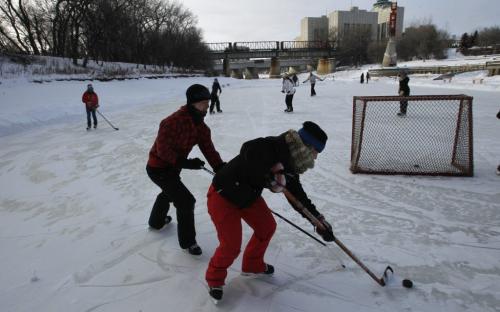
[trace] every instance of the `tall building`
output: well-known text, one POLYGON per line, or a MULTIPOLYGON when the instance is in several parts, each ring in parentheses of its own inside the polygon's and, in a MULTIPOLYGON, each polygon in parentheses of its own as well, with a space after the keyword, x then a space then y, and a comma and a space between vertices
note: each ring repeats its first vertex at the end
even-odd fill
MULTIPOLYGON (((370 11, 365 10, 361 10, 357 7, 351 7, 349 11, 344 11, 338 10, 330 13, 328 17, 324 16, 318 17, 304 17, 301 21, 301 35, 296 39, 305 41, 322 40, 326 40, 330 37, 338 38, 347 35, 351 32, 356 30, 365 29, 370 31, 372 40, 386 40, 389 36, 389 21, 392 1, 387 0, 377 0, 370 11)), ((403 31, 404 13, 404 7, 398 7, 396 25, 396 38, 400 37, 403 31)))
POLYGON ((335 11, 329 14, 329 30, 334 33, 334 38, 339 38, 347 36, 354 31, 365 30, 371 33, 372 40, 377 40, 377 28, 378 12, 371 12, 364 10, 359 10, 359 8, 354 6, 348 11, 335 11))
MULTIPOLYGON (((378 0, 373 6, 372 11, 377 12, 378 16, 377 27, 377 33, 376 40, 383 40, 389 37, 389 21, 391 10, 391 6, 392 2, 388 0, 378 0)), ((401 37, 403 31, 404 11, 404 7, 398 6, 397 10, 396 25, 396 38, 401 37)))
POLYGON ((301 23, 301 33, 299 37, 301 41, 323 41, 328 40, 328 19, 325 15, 320 17, 306 17, 302 18, 301 23))

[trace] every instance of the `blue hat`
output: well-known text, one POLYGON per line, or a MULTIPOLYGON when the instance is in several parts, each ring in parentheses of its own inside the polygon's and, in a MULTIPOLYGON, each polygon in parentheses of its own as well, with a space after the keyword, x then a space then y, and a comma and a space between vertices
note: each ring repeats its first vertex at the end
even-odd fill
POLYGON ((310 121, 303 122, 303 126, 298 132, 298 133, 302 140, 305 144, 313 146, 318 153, 322 152, 326 144, 328 138, 325 132, 315 123, 310 121))

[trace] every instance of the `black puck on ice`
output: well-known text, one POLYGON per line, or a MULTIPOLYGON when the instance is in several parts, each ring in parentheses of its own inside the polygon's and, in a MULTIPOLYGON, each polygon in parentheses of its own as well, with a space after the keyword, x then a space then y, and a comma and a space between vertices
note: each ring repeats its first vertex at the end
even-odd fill
POLYGON ((412 281, 408 279, 404 279, 402 282, 402 285, 407 288, 411 288, 413 287, 413 283, 412 281))

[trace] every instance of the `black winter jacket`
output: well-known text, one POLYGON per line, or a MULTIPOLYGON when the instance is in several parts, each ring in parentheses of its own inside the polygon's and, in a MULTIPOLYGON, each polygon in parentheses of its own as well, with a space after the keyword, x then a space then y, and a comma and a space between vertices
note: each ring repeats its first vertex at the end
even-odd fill
POLYGON ((399 89, 398 93, 402 91, 404 92, 404 96, 409 96, 410 92, 409 84, 409 80, 410 80, 408 76, 403 79, 399 81, 399 89))
POLYGON ((279 136, 262 138, 258 138, 244 143, 241 148, 240 153, 217 172, 213 180, 213 184, 217 191, 222 196, 240 208, 245 208, 252 204, 255 200, 261 196, 263 189, 268 187, 272 174, 270 170, 272 166, 279 162, 283 163, 286 179, 286 188, 316 217, 320 215, 315 206, 308 197, 301 185, 299 175, 294 172, 290 164, 290 153, 285 140, 285 133, 279 136))
POLYGON ((218 95, 218 91, 222 92, 222 90, 220 84, 218 82, 214 82, 212 86, 212 90, 211 95, 214 96, 214 95, 216 96, 218 95))

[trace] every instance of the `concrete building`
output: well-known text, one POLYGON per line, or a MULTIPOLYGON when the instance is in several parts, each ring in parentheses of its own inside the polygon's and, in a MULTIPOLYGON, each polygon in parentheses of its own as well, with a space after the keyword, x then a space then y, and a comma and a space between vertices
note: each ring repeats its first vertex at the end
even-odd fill
POLYGON ((328 20, 327 16, 322 16, 320 17, 306 17, 302 18, 301 23, 301 33, 299 37, 301 41, 323 41, 328 40, 328 20))
MULTIPOLYGON (((349 11, 342 11, 338 10, 331 13, 327 16, 315 17, 306 17, 301 20, 301 35, 296 39, 305 41, 320 40, 328 40, 329 37, 338 38, 356 30, 363 29, 369 30, 371 33, 372 40, 386 40, 389 36, 389 20, 391 9, 391 1, 387 0, 377 0, 371 11, 361 10, 357 7, 351 7, 349 11)), ((404 7, 398 7, 396 25, 396 38, 401 37, 403 31, 404 13, 404 7)))
POLYGON ((377 40, 377 30, 378 12, 371 12, 364 10, 359 10, 359 8, 354 6, 348 11, 335 11, 329 14, 329 30, 334 33, 334 38, 339 38, 347 36, 354 31, 365 30, 370 31, 372 40, 377 40))

